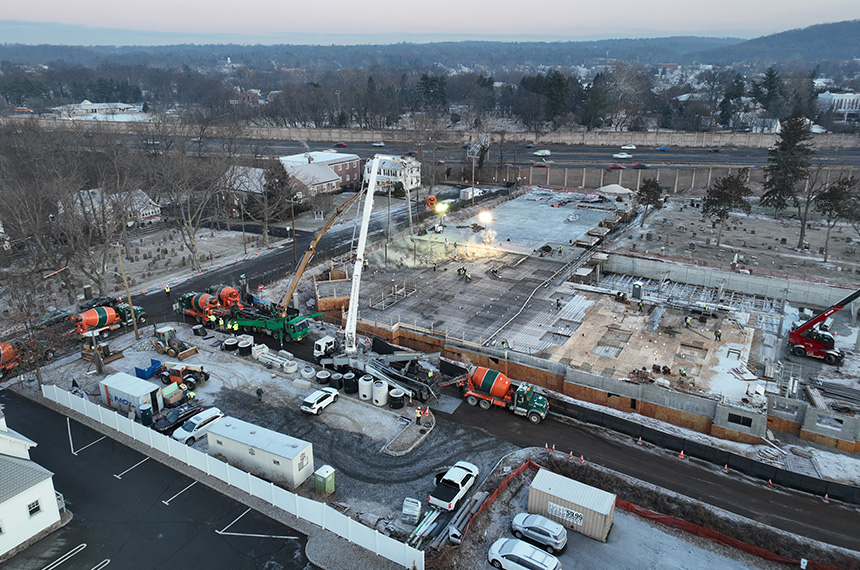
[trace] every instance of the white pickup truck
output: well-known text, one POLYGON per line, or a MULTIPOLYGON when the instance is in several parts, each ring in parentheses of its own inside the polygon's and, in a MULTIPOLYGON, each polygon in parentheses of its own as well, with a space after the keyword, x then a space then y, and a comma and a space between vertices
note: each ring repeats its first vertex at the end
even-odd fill
POLYGON ((478 468, 473 464, 463 461, 457 461, 446 473, 436 475, 436 487, 429 495, 429 504, 446 511, 453 511, 475 483, 479 472, 478 468))

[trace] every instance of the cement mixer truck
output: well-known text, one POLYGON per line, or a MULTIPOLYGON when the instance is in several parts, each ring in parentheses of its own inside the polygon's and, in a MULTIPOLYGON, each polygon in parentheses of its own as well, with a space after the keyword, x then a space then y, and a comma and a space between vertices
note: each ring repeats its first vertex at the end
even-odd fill
POLYGON ((103 338, 107 337, 111 331, 118 329, 123 326, 129 326, 133 325, 133 319, 137 321, 137 325, 141 326, 146 323, 148 316, 144 309, 138 305, 133 307, 125 303, 120 303, 113 307, 96 307, 72 316, 71 320, 75 327, 75 332, 82 335, 89 331, 95 331, 103 338))
POLYGON ((500 372, 483 367, 473 366, 469 367, 465 379, 461 378, 454 382, 460 387, 467 404, 485 409, 495 406, 507 408, 515 414, 527 417, 531 423, 537 424, 547 416, 549 409, 549 405, 547 399, 535 391, 532 385, 524 383, 517 386, 512 384, 509 378, 500 372))

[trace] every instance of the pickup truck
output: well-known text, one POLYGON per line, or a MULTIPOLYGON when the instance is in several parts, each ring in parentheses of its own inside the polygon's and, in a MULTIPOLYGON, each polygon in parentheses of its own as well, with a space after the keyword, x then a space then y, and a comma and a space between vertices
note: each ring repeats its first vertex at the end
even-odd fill
POLYGON ((436 487, 429 495, 429 504, 446 511, 453 511, 475 483, 479 472, 478 468, 473 464, 463 461, 459 461, 444 473, 436 475, 436 487))

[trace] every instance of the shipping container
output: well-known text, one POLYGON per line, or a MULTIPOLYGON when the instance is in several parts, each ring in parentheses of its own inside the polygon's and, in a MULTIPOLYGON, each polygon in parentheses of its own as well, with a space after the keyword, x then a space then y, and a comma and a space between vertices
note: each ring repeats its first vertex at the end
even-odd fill
POLYGON ((147 404, 151 405, 153 415, 163 409, 163 397, 159 385, 126 373, 119 372, 108 376, 100 382, 100 390, 103 401, 108 406, 118 411, 126 414, 133 410, 136 417, 140 419, 140 407, 147 404))
POLYGON ((542 515, 561 524, 571 530, 600 541, 606 542, 614 517, 616 495, 562 476, 542 468, 532 481, 529 491, 528 512, 542 515))
POLYGON ((229 464, 274 483, 294 489, 310 477, 314 471, 312 444, 302 440, 228 416, 213 425, 207 433, 209 455, 223 458, 229 464))

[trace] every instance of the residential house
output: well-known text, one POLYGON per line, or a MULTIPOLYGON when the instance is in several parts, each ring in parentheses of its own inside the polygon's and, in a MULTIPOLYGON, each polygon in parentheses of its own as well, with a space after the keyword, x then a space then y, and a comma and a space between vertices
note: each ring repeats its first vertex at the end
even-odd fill
MULTIPOLYGON (((139 189, 129 192, 123 192, 111 194, 104 194, 101 188, 80 191, 75 197, 73 203, 76 214, 97 218, 106 215, 118 218, 125 217, 129 226, 140 226, 155 223, 162 220, 160 206, 149 197, 143 190, 139 189)), ((64 203, 58 203, 58 211, 61 216, 65 209, 64 203)))
MULTIPOLYGON (((400 158, 383 156, 380 159, 379 169, 377 175, 377 184, 391 184, 402 183, 404 190, 409 191, 421 187, 421 163, 413 158, 405 156, 400 158)), ((368 161, 365 165, 365 171, 364 175, 367 180, 370 175, 372 165, 372 161, 368 161)))
MULTIPOLYGON (((280 157, 281 161, 287 169, 304 165, 327 165, 339 179, 339 189, 356 189, 360 186, 361 178, 361 160, 357 155, 332 151, 309 151, 311 152, 280 157)), ((309 170, 308 172, 318 176, 322 172, 318 170, 309 170)))
POLYGON ((831 112, 838 116, 841 116, 841 120, 847 122, 849 118, 855 120, 860 119, 860 93, 833 93, 826 91, 819 94, 817 98, 817 104, 820 109, 831 112))
POLYGON ((31 461, 28 450, 38 444, 7 427, 4 411, 0 408, 0 563, 12 556, 18 551, 58 528, 61 523, 61 512, 64 508, 62 496, 55 491, 52 478, 54 473, 31 461))

